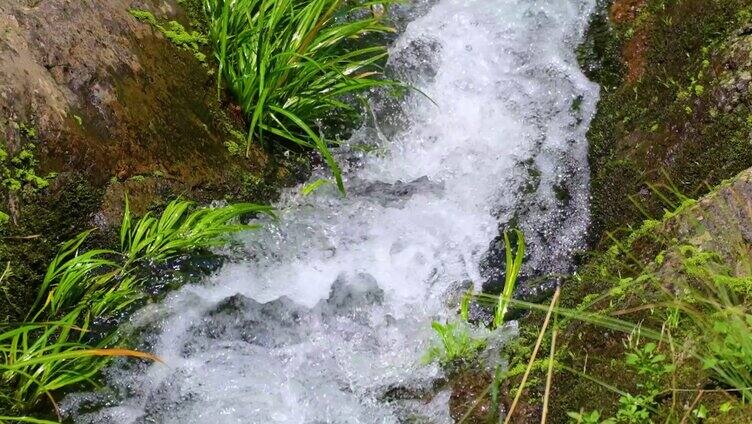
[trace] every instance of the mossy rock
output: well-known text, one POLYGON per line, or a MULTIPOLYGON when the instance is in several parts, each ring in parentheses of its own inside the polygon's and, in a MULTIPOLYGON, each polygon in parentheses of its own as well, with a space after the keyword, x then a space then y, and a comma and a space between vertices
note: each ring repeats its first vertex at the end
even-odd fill
POLYGON ((84 229, 98 228, 102 244, 106 242, 113 226, 119 225, 124 197, 128 195, 135 214, 157 209, 178 196, 205 203, 215 201, 269 203, 277 199, 280 187, 294 184, 310 174, 310 162, 306 154, 269 149, 255 144, 246 150, 245 122, 238 106, 233 104, 222 90, 217 94, 216 69, 202 40, 205 24, 198 15, 200 2, 106 0, 98 2, 70 2, 63 0, 48 0, 28 8, 21 2, 0 3, 0 26, 5 30, 0 48, 0 147, 11 157, 26 148, 33 138, 33 171, 36 176, 58 175, 34 190, 17 190, 13 193, 0 192, 0 212, 10 217, 1 228, 0 261, 10 262, 13 275, 4 280, 0 299, 0 320, 23 317, 42 274, 61 243, 84 229), (133 6, 147 11, 167 32, 136 19, 129 11, 133 6), (203 62, 196 52, 208 55, 203 62), (179 3, 188 7, 188 15, 179 3))
POLYGON ((666 186, 690 196, 700 196, 713 186, 752 165, 750 98, 746 93, 750 44, 744 30, 749 24, 750 3, 743 0, 686 0, 670 2, 663 0, 618 0, 601 3, 599 12, 594 17, 579 56, 589 77, 602 85, 601 102, 589 130, 591 179, 592 243, 608 244, 607 232, 638 223, 647 216, 659 217, 667 206, 655 189, 666 186))
MULTIPOLYGON (((728 288, 747 296, 752 286, 752 168, 717 187, 713 192, 696 202, 688 201, 675 212, 667 213, 661 221, 648 221, 604 252, 594 253, 578 272, 578 276, 564 286, 560 305, 571 310, 591 311, 615 317, 647 329, 661 329, 666 321, 665 309, 658 307, 676 287, 690 287, 710 269, 715 276, 724 277, 717 281, 736 282, 728 288)), ((567 411, 598 410, 604 417, 613 415, 617 411, 620 394, 605 387, 602 382, 628 393, 638 393, 645 380, 625 363, 627 332, 572 319, 565 320, 559 336, 557 352, 567 352, 556 356, 569 369, 557 368, 551 400, 550 422, 567 422, 567 411)), ((696 390, 721 387, 694 357, 682 358, 675 376, 665 375, 664 385, 696 390)), ((752 420, 752 410, 727 395, 714 397, 712 389, 701 404, 713 411, 711 422, 744 422, 752 420), (722 413, 718 410, 725 402, 731 402, 733 412, 722 413)), ((674 405, 691 405, 698 391, 678 392, 676 399, 668 395, 658 396, 655 417, 665 417, 674 405)), ((521 331, 523 338, 517 343, 532 347, 542 318, 540 313, 534 313, 526 320, 521 331)), ((693 326, 674 328, 672 338, 690 344, 700 338, 693 326)), ((527 396, 539 397, 543 387, 533 384, 527 396)), ((526 361, 528 354, 517 354, 517 361, 526 361)), ((684 415, 687 411, 678 406, 674 409, 684 415)), ((665 345, 658 349, 668 350, 665 345)))

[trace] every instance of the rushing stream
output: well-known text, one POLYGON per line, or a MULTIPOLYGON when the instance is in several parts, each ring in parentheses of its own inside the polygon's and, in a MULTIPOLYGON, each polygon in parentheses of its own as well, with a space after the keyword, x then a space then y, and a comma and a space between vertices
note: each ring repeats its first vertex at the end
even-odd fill
POLYGON ((587 172, 585 132, 597 98, 597 88, 581 74, 574 53, 595 0, 438 0, 410 10, 409 23, 392 48, 391 67, 412 81, 437 104, 414 92, 390 113, 376 108, 382 123, 356 132, 349 145, 378 144, 381 149, 367 154, 345 148, 340 154, 350 165, 345 177, 349 195, 343 199, 330 184, 305 197, 298 188, 287 190, 278 205, 280 221, 265 223, 265 229, 241 235, 247 258, 230 262, 206 280, 185 286, 135 314, 128 325, 141 329, 144 344, 166 364, 121 362, 107 371, 108 393, 70 395, 63 406, 80 423, 395 423, 420 415, 435 423, 450 422, 447 390, 440 390, 441 369, 420 362, 432 339, 431 320, 454 315, 456 304, 449 304, 463 282, 474 281, 478 289, 486 277, 479 266, 501 224, 515 217, 534 245, 528 259, 538 273, 567 270, 573 249, 581 247, 587 227, 587 172), (107 406, 92 411, 86 406, 103 397, 107 406))

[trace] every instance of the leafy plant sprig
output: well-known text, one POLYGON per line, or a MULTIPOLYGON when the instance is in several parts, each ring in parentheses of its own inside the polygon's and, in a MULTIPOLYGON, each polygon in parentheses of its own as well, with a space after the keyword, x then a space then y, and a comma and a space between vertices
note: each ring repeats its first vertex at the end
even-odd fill
MULTIPOLYGON (((304 148, 318 151, 333 174, 340 192, 345 191, 340 168, 329 149, 330 142, 324 139, 318 124, 322 120, 354 122, 359 112, 354 103, 344 99, 375 88, 402 87, 400 83, 384 78, 380 65, 387 59, 387 49, 382 45, 359 47, 355 41, 372 34, 394 32, 393 28, 384 24, 381 15, 371 13, 372 1, 347 2, 342 0, 205 0, 204 7, 209 21, 210 37, 219 66, 217 85, 218 96, 223 79, 239 102, 249 121, 246 154, 250 154, 251 142, 265 142, 267 137, 296 144, 304 148)), ((386 6, 394 0, 379 1, 386 6)))
POLYGON ((503 325, 505 316, 507 312, 516 287, 517 281, 522 265, 525 249, 525 244, 524 233, 519 230, 515 230, 517 248, 515 253, 513 253, 508 232, 504 232, 506 266, 505 273, 505 282, 503 290, 499 297, 493 321, 493 327, 497 328, 503 325))

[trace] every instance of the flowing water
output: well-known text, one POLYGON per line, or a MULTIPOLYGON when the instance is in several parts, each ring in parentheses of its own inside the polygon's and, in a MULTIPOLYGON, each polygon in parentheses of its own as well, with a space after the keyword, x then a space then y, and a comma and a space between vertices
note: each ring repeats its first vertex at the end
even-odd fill
POLYGON ((585 132, 597 98, 597 88, 581 74, 574 53, 595 0, 438 0, 406 9, 408 23, 392 47, 391 69, 413 82, 434 101, 413 92, 396 107, 376 106, 376 124, 357 132, 339 155, 350 165, 346 173, 348 196, 342 199, 330 185, 304 197, 297 188, 286 191, 278 205, 280 221, 267 222, 264 229, 239 236, 247 253, 204 280, 170 293, 163 302, 145 307, 127 325, 141 330, 143 345, 163 359, 165 364, 119 363, 107 372, 108 390, 70 396, 63 406, 80 423, 396 423, 420 416, 434 423, 450 422, 447 391, 439 389, 442 375, 439 368, 420 363, 432 337, 430 321, 454 315, 456 293, 465 281, 484 282, 479 266, 501 224, 515 216, 537 248, 527 258, 539 269, 566 270, 572 251, 582 246, 587 226, 587 169, 585 132), (378 145, 375 153, 357 153, 361 144, 378 145))

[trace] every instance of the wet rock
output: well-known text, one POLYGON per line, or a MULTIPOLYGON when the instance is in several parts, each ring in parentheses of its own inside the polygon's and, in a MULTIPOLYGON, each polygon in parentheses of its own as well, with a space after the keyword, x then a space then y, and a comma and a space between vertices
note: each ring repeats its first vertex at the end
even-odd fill
POLYGON ((456 281, 446 289, 443 295, 441 296, 448 308, 453 308, 458 310, 460 306, 461 302, 463 298, 467 292, 473 289, 474 285, 472 280, 464 280, 462 281, 456 281))
POLYGON ((412 39, 405 45, 397 47, 390 55, 390 64, 400 64, 398 68, 392 65, 392 69, 401 79, 415 83, 416 76, 422 80, 430 82, 436 75, 437 59, 442 46, 436 40, 426 39, 412 39))
POLYGON ((700 250, 719 254, 725 263, 730 264, 734 275, 741 276, 748 272, 748 260, 752 255, 752 168, 743 172, 732 180, 724 184, 715 191, 667 222, 663 231, 690 245, 694 246, 700 250))
POLYGON ((377 304, 381 304, 384 299, 384 291, 379 287, 377 282, 374 277, 366 273, 358 273, 354 275, 344 275, 339 277, 333 284, 331 288, 329 297, 326 301, 326 305, 336 313, 346 311, 351 311, 377 304))
MULTIPOLYGON (((584 248, 581 231, 586 231, 588 220, 585 205, 587 201, 582 188, 585 183, 576 158, 543 151, 538 156, 519 164, 523 176, 516 181, 518 201, 513 211, 499 211, 499 229, 497 235, 491 242, 480 263, 480 269, 483 279, 482 288, 484 293, 499 294, 504 290, 506 274, 506 250, 504 232, 509 234, 512 252, 516 252, 518 242, 512 229, 520 229, 525 235, 525 255, 522 268, 518 277, 515 298, 530 302, 540 302, 574 269, 576 252, 584 248), (558 171, 553 176, 540 174, 535 163, 540 161, 557 166, 558 171)), ((510 320, 518 317, 522 310, 510 310, 510 320)))
POLYGON ((481 370, 470 370, 465 372, 453 379, 451 384, 452 392, 449 403, 451 417, 457 422, 464 422, 478 424, 487 424, 494 423, 497 414, 489 396, 485 393, 492 382, 492 377, 489 372, 481 370))
MULTIPOLYGON (((79 172, 99 188, 109 185, 114 178, 119 182, 134 178, 155 177, 144 194, 155 203, 172 193, 189 193, 196 198, 211 198, 211 193, 244 172, 263 169, 268 163, 266 155, 259 151, 251 161, 231 156, 223 143, 231 138, 230 129, 243 127, 242 118, 217 100, 214 78, 194 55, 173 45, 149 25, 136 20, 128 11, 135 4, 129 0, 106 0, 94 2, 78 2, 66 0, 48 0, 37 2, 2 0, 0 4, 0 26, 3 30, 0 49, 0 129, 12 151, 21 145, 24 128, 37 134, 41 173, 79 172)), ((137 5, 151 8, 159 20, 187 20, 175 2, 170 0, 137 5)), ((116 212, 101 214, 100 224, 112 223, 120 217, 116 212)), ((130 186, 131 198, 137 202, 142 193, 135 181, 130 186)), ((122 189, 113 196, 105 196, 104 202, 122 203, 122 189)), ((145 210, 138 204, 137 213, 145 210)))
POLYGON ((752 24, 749 24, 738 31, 725 43, 726 47, 720 55, 719 63, 722 71, 719 77, 720 87, 714 94, 721 110, 728 113, 741 106, 745 107, 752 103, 752 35, 750 35, 752 24))
POLYGON ((403 400, 429 399, 437 393, 447 382, 445 378, 441 377, 425 380, 418 380, 410 382, 410 385, 396 385, 384 389, 382 394, 378 396, 379 401, 384 402, 391 402, 403 400))
POLYGON ((265 303, 261 303, 240 294, 236 294, 220 303, 202 319, 202 323, 193 330, 211 339, 227 339, 233 337, 238 338, 248 343, 265 347, 272 347, 293 344, 301 340, 300 328, 309 316, 307 309, 284 297, 265 303))
POLYGON ((609 17, 611 21, 617 24, 622 24, 629 23, 635 20, 644 6, 645 6, 648 0, 615 0, 612 4, 609 10, 609 17))
POLYGON ((389 183, 378 181, 374 182, 358 181, 354 181, 349 188, 351 192, 370 197, 377 200, 383 206, 387 206, 391 207, 401 204, 408 200, 413 196, 420 193, 441 193, 444 189, 444 184, 433 182, 426 176, 408 182, 398 181, 394 183, 389 183))

